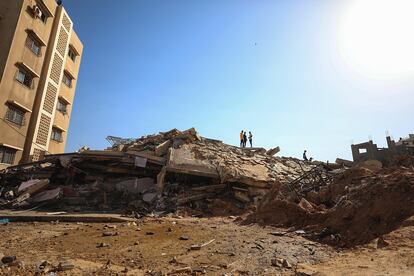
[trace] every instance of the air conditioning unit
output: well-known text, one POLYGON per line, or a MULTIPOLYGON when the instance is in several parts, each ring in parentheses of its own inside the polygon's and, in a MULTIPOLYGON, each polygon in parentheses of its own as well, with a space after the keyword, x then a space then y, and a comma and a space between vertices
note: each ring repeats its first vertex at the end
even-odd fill
POLYGON ((32 9, 33 14, 35 18, 41 18, 42 14, 42 12, 40 8, 36 5, 34 5, 32 9))

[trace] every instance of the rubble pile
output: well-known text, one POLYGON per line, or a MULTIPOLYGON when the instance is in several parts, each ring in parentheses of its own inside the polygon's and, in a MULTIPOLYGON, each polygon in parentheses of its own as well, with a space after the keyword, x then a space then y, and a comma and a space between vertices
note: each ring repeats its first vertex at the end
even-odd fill
POLYGON ((333 176, 332 181, 328 186, 321 182, 315 181, 312 189, 306 189, 306 186, 299 186, 289 187, 290 184, 275 186, 263 199, 259 204, 256 212, 247 217, 246 223, 255 222, 265 224, 291 226, 305 230, 311 238, 327 243, 346 247, 364 243, 391 231, 397 228, 406 219, 414 214, 414 168, 398 167, 384 168, 378 171, 374 171, 364 168, 357 167, 346 170, 332 172, 333 176))
POLYGON ((92 210, 121 210, 132 212, 138 216, 151 214, 160 215, 187 208, 206 214, 220 213, 225 214, 240 212, 248 207, 251 203, 258 202, 269 189, 282 183, 288 183, 315 167, 313 163, 301 161, 293 158, 281 158, 272 156, 279 151, 278 147, 267 151, 262 148, 240 148, 224 144, 220 141, 201 137, 194 128, 185 131, 173 130, 153 135, 145 136, 125 144, 117 144, 103 151, 83 149, 75 153, 47 155, 42 161, 10 167, 0 173, 0 205, 4 208, 23 208, 45 206, 61 210, 75 211, 92 210))
POLYGON ((390 163, 390 166, 397 167, 401 167, 399 166, 406 167, 414 167, 414 156, 401 154, 403 155, 398 155, 393 158, 390 163))

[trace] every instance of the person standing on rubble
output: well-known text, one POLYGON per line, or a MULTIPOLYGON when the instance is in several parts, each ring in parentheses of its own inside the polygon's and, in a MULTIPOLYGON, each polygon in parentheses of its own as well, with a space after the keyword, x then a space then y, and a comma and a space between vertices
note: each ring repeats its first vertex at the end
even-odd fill
POLYGON ((308 159, 306 155, 306 152, 308 151, 304 150, 303 155, 303 159, 306 161, 308 161, 308 159))
POLYGON ((250 130, 249 132, 249 136, 248 137, 250 145, 251 149, 252 147, 252 140, 253 136, 250 130))
POLYGON ((244 144, 244 134, 243 136, 244 132, 243 129, 240 133, 240 147, 242 148, 244 144))
POLYGON ((248 133, 244 132, 243 137, 243 146, 245 149, 247 142, 247 134, 248 133))

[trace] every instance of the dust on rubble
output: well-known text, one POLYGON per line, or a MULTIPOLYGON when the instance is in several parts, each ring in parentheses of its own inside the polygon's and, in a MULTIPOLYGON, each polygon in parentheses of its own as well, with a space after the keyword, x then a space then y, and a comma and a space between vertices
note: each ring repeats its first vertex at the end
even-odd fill
POLYGON ((263 200, 259 205, 257 211, 249 216, 246 222, 258 222, 262 224, 293 226, 303 228, 312 233, 309 238, 335 245, 347 247, 368 242, 399 227, 406 219, 414 214, 414 172, 413 168, 393 167, 374 172, 363 168, 353 168, 342 172, 335 176, 335 180, 329 185, 318 187, 318 191, 312 190, 306 192, 304 197, 298 198, 297 193, 293 193, 287 186, 275 187, 263 200))
POLYGON ((358 246, 342 252, 329 260, 311 266, 307 265, 301 265, 297 267, 297 273, 305 273, 301 275, 318 273, 318 275, 410 275, 414 275, 414 217, 411 217, 403 222, 399 228, 381 237, 386 240, 387 246, 382 248, 378 246, 378 238, 364 245, 358 246))
POLYGON ((48 155, 40 161, 10 167, 0 172, 0 218, 0 273, 4 275, 78 275, 87 274, 110 275, 128 274, 133 275, 265 275, 362 274, 367 275, 388 274, 413 274, 414 223, 414 164, 412 156, 395 155, 385 166, 378 160, 366 160, 359 163, 338 159, 336 164, 303 161, 299 159, 273 156, 281 149, 240 148, 225 144, 221 141, 203 137, 193 128, 183 131, 175 129, 135 139, 111 139, 118 142, 106 150, 91 150, 84 148, 75 153, 48 155), (124 222, 115 224, 89 223, 95 221, 124 222), (32 222, 40 219, 51 223, 32 222))
POLYGON ((249 209, 252 203, 258 202, 269 189, 279 183, 286 183, 301 175, 305 171, 313 168, 315 164, 292 158, 278 157, 273 156, 277 151, 273 150, 267 151, 262 148, 240 148, 226 144, 217 140, 201 137, 194 128, 183 131, 175 129, 154 135, 144 136, 135 140, 127 140, 128 144, 116 144, 106 150, 90 150, 84 148, 75 153, 48 155, 41 161, 9 167, 0 173, 0 207, 12 209, 25 209, 41 207, 55 211, 75 212, 116 210, 137 218, 144 216, 161 216, 176 212, 183 212, 206 216, 219 214, 238 215, 249 209), (223 211, 223 201, 227 206, 223 211))

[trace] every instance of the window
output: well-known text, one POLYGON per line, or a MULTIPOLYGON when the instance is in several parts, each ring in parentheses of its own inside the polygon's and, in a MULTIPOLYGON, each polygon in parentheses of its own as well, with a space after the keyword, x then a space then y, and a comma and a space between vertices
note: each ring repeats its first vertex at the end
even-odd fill
POLYGON ((365 148, 360 148, 359 151, 360 154, 367 153, 367 149, 365 148))
POLYGON ((22 126, 24 122, 24 118, 25 112, 13 106, 9 106, 8 110, 6 114, 6 120, 7 120, 18 125, 22 126))
POLYGON ((39 18, 45 25, 47 21, 47 16, 44 10, 40 5, 36 5, 34 9, 34 13, 35 17, 39 18))
POLYGON ((0 163, 8 164, 12 165, 14 161, 16 150, 2 146, 0 146, 0 163))
POLYGON ((28 36, 26 40, 26 45, 32 52, 38 56, 40 55, 40 51, 41 47, 39 43, 29 35, 28 36))
POLYGON ((40 19, 45 25, 47 21, 47 17, 46 14, 42 11, 40 17, 40 19))
POLYGON ((51 140, 57 141, 58 142, 62 142, 62 131, 56 128, 52 128, 51 140))
POLYGON ((69 87, 73 86, 72 85, 72 78, 66 73, 64 73, 62 81, 69 87))
POLYGON ((67 103, 59 99, 57 103, 57 110, 63 113, 64 114, 68 113, 67 112, 67 103))
POLYGON ((72 61, 75 61, 76 57, 76 54, 69 46, 68 55, 72 61))
POLYGON ((32 83, 33 79, 33 76, 28 73, 28 72, 20 68, 19 69, 16 78, 17 81, 26 86, 29 88, 31 88, 32 83))
MULTIPOLYGON (((27 11, 34 19, 38 19, 44 23, 45 25, 46 23, 48 18, 51 14, 49 13, 47 9, 42 2, 44 1, 42 0, 40 1, 36 0, 36 3, 32 3, 36 5, 28 5, 27 7, 27 11)), ((35 1, 31 1, 29 2, 33 2, 35 1)))

